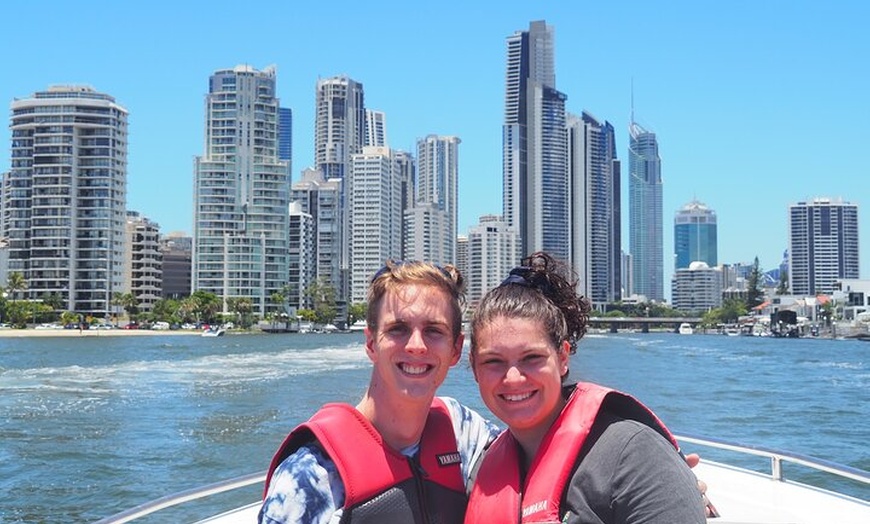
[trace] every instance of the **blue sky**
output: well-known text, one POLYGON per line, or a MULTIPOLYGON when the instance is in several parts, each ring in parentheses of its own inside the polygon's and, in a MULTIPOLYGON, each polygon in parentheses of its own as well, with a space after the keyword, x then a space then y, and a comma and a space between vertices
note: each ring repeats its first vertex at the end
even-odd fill
MULTIPOLYGON (((0 101, 6 104, 54 84, 87 84, 114 97, 130 111, 128 206, 159 222, 163 231, 192 231, 192 158, 203 151, 203 102, 211 72, 244 63, 260 69, 277 64, 279 98, 294 111, 293 178, 313 161, 314 89, 317 78, 345 74, 364 84, 367 107, 386 112, 389 145, 413 152, 417 138, 433 133, 460 136, 460 234, 483 214, 501 213, 501 131, 504 97, 505 37, 541 18, 556 28, 556 86, 568 95, 569 112, 587 111, 617 127, 618 156, 623 160, 623 192, 627 199, 627 131, 634 83, 635 120, 658 135, 663 173, 666 283, 672 271, 673 217, 678 208, 695 197, 717 211, 719 227, 719 263, 750 262, 757 255, 764 270, 777 266, 787 245, 787 206, 822 195, 859 204, 862 278, 870 278, 870 168, 866 160, 866 127, 870 119, 870 40, 866 29, 870 2, 835 0, 827 2, 790 1, 544 2, 507 0, 490 3, 444 0, 437 2, 183 2, 52 1, 1 3, 0 47, 4 50, 0 101)), ((9 129, 0 125, 0 172, 9 169, 9 129)), ((623 248, 628 251, 626 205, 623 248)))

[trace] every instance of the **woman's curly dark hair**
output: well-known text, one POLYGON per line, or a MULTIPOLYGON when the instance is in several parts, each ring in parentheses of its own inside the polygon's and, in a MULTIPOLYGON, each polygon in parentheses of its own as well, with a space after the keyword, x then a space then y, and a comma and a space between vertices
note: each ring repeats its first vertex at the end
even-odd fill
POLYGON ((563 341, 569 341, 572 355, 576 350, 576 344, 586 332, 591 307, 588 300, 577 293, 577 279, 569 266, 544 252, 537 252, 523 259, 521 266, 513 269, 503 283, 487 293, 478 305, 471 322, 471 353, 472 358, 478 346, 477 332, 497 317, 522 318, 540 321, 549 335, 554 346, 559 347, 563 341))

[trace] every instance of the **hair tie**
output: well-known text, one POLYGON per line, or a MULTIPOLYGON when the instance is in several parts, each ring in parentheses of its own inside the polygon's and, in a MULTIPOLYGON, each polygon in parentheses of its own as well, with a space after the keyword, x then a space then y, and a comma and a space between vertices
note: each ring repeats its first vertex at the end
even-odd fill
POLYGON ((510 270, 508 277, 503 280, 499 287, 511 284, 516 284, 528 287, 533 287, 533 285, 526 277, 531 268, 524 266, 520 266, 510 270))

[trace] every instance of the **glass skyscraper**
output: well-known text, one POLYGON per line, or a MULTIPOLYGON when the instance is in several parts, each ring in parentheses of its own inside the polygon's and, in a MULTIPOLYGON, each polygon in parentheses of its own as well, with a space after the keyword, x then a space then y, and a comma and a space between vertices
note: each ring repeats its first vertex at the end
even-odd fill
POLYGON ((279 133, 278 138, 278 156, 279 160, 286 162, 288 167, 288 172, 292 174, 292 125, 293 121, 292 114, 292 109, 287 107, 279 107, 278 120, 279 133))
POLYGON ((633 293, 644 296, 649 300, 664 301, 663 268, 662 182, 661 175, 661 164, 656 136, 632 120, 629 129, 630 136, 629 155, 629 231, 630 249, 632 257, 633 293))
POLYGON ((675 269, 689 268, 691 263, 697 261, 705 262, 710 268, 718 265, 717 256, 717 221, 715 211, 696 199, 681 208, 676 214, 674 221, 674 241, 676 261, 675 269))
POLYGON ((519 229, 521 240, 521 251, 524 255, 537 250, 546 250, 562 260, 570 260, 569 195, 566 114, 565 109, 566 95, 556 90, 554 66, 554 30, 543 21, 530 22, 529 31, 519 31, 508 37, 505 100, 505 119, 503 128, 503 216, 508 225, 519 229))
POLYGON ((194 214, 193 289, 211 292, 222 298, 224 311, 228 310, 228 299, 246 299, 251 301, 253 311, 260 317, 279 306, 271 303, 271 295, 282 290, 288 279, 288 236, 289 172, 287 163, 279 159, 279 102, 276 96, 276 71, 273 66, 260 71, 241 64, 232 69, 216 71, 210 78, 206 101, 204 154, 195 159, 194 188, 194 214))

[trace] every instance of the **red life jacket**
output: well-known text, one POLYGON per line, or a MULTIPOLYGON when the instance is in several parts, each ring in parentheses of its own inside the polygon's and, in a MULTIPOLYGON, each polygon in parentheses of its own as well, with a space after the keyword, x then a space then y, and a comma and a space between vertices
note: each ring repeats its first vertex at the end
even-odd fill
POLYGON ((344 509, 342 522, 394 522, 402 524, 421 521, 442 522, 462 522, 467 500, 465 484, 461 472, 460 458, 449 412, 441 399, 435 398, 429 412, 416 458, 412 459, 387 446, 376 429, 359 411, 347 404, 327 404, 308 421, 295 428, 286 438, 270 464, 264 494, 268 493, 268 488, 273 474, 282 461, 304 444, 315 439, 336 465, 345 489, 344 509))
POLYGON ((471 493, 465 520, 465 524, 482 522, 493 523, 559 523, 561 499, 577 463, 577 457, 604 403, 620 417, 639 421, 658 431, 678 449, 675 439, 656 416, 646 407, 629 395, 590 383, 578 383, 562 412, 546 434, 530 467, 523 486, 520 485, 520 446, 509 431, 504 431, 492 444, 484 457, 471 493))

